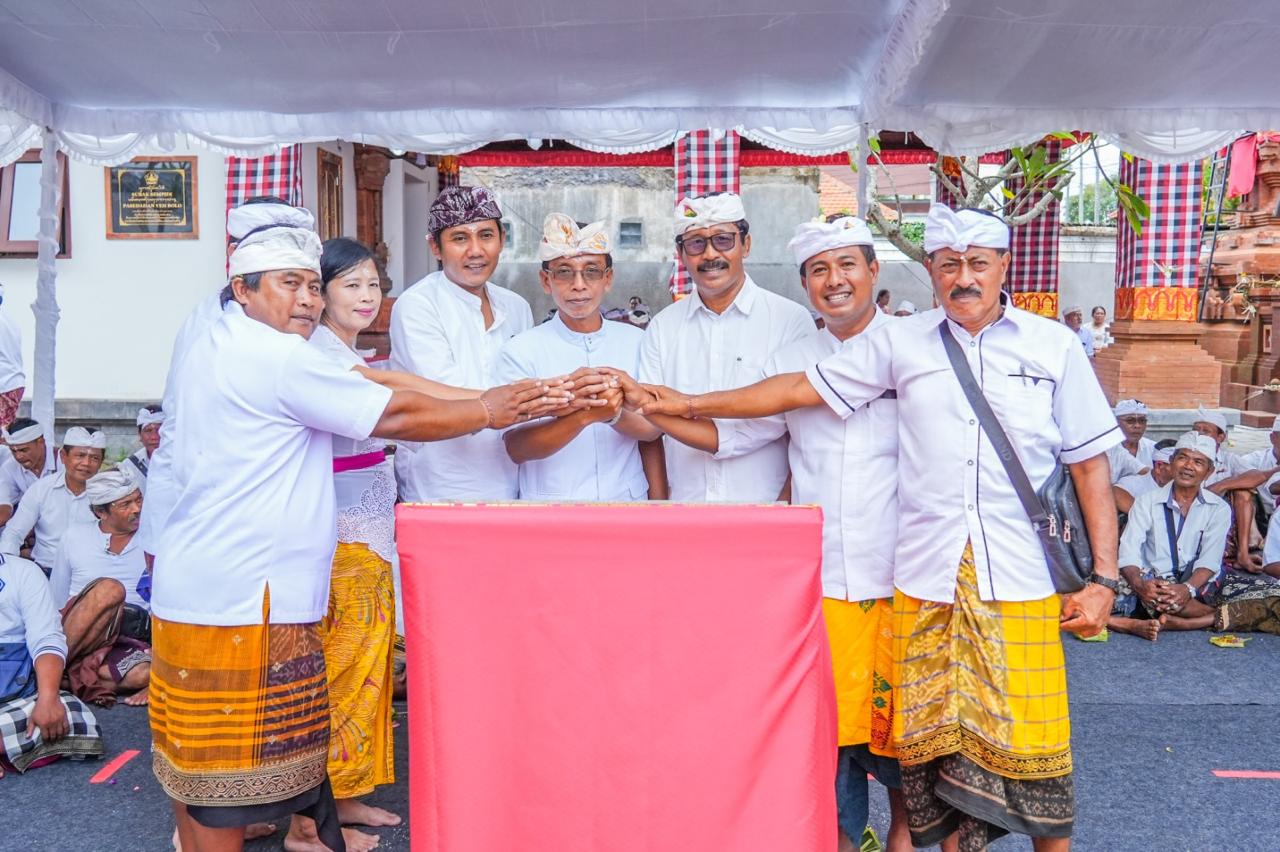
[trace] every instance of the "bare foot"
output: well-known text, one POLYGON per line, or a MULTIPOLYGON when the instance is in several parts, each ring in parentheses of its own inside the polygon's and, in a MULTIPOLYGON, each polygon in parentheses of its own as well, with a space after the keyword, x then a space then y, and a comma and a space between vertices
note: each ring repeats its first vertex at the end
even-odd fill
POLYGON ((276 833, 277 829, 277 825, 270 823, 253 823, 245 828, 244 840, 251 840, 259 839, 270 836, 276 833))
POLYGON ((149 690, 144 688, 122 699, 122 703, 127 706, 143 706, 147 704, 149 700, 149 690))
POLYGON ((1133 635, 1155 642, 1158 638, 1159 633, 1165 622, 1166 616, 1162 615, 1157 619, 1140 621, 1136 627, 1131 632, 1133 635))
POLYGON ((1236 563, 1236 567, 1240 570, 1252 573, 1258 573, 1262 571, 1263 567, 1262 559, 1258 556, 1248 551, 1243 551, 1237 554, 1236 563))
MULTIPOLYGON (((332 852, 319 838, 314 820, 296 815, 292 817, 289 830, 283 842, 284 852, 332 852)), ((344 827, 341 832, 348 852, 368 852, 379 845, 381 839, 375 835, 344 827)))
POLYGON ((355 799, 339 799, 336 804, 339 821, 344 825, 360 825, 374 827, 387 827, 400 825, 403 820, 400 816, 388 810, 370 805, 355 799))

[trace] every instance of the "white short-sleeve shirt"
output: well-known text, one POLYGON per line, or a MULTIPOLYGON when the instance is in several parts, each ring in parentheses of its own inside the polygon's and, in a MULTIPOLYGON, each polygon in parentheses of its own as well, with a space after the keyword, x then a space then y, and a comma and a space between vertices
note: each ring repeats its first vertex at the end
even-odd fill
POLYGON ((48 582, 39 567, 26 559, 9 555, 0 557, 0 702, 16 697, 30 696, 37 692, 32 662, 47 653, 66 660, 67 646, 58 609, 53 602, 48 582))
MULTIPOLYGON (((639 501, 647 499, 648 489, 636 441, 606 423, 589 424, 565 446, 549 457, 519 464, 519 494, 521 500, 546 501, 639 501)), ((566 375, 583 366, 610 366, 635 375, 643 332, 631 326, 605 319, 599 331, 585 334, 570 330, 558 316, 509 340, 500 353, 493 380, 500 385, 528 377, 566 375)))
POLYGON ((126 602, 146 609, 150 605, 137 593, 137 586, 146 568, 145 557, 135 534, 118 555, 109 551, 110 535, 101 530, 100 523, 77 525, 69 529, 62 539, 49 579, 55 602, 59 608, 91 582, 103 577, 118 580, 125 588, 126 602))
MULTIPOLYGON (((480 390, 490 387, 498 352, 507 340, 533 326, 529 304, 516 293, 491 283, 486 285, 494 319, 492 326, 485 328, 480 298, 451 282, 442 272, 435 272, 414 284, 395 301, 390 319, 391 368, 454 386, 480 390)), ((482 430, 473 434, 436 442, 400 443, 395 456, 395 470, 402 498, 409 502, 514 500, 517 494, 517 471, 506 452, 500 431, 482 430)))
POLYGON ((1060 461, 1069 464, 1097 456, 1121 440, 1120 430, 1076 334, 1064 326, 1007 305, 1001 318, 972 336, 937 308, 890 324, 880 333, 855 337, 841 350, 807 371, 809 381, 831 408, 844 417, 891 389, 897 392, 899 415, 899 475, 906 487, 899 489, 899 527, 895 563, 895 585, 920 600, 953 602, 957 572, 966 541, 972 542, 980 594, 984 600, 1037 600, 1055 592, 1040 541, 996 453, 980 427, 943 348, 938 325, 947 321, 997 417, 1015 448, 1033 486, 1039 489, 1060 461))
MULTIPOLYGON (((785 433, 789 435, 788 455, 792 477, 791 499, 793 504, 817 504, 823 508, 823 596, 850 602, 888 597, 893 594, 893 564, 898 522, 898 422, 896 394, 890 391, 858 408, 844 420, 826 406, 805 407, 759 420, 721 421, 717 424, 739 424, 727 433, 723 428, 718 457, 748 451, 785 433)), ((825 329, 814 336, 798 340, 778 350, 766 363, 763 377, 804 371, 846 345, 825 329)), ((876 333, 896 319, 877 310, 867 328, 859 336, 876 333)))
MULTIPOLYGON (((0 465, 0 504, 16 507, 27 490, 40 478, 23 466, 8 451, 0 465)), ((59 466, 57 451, 50 443, 46 442, 47 447, 45 465, 41 477, 57 471, 59 466)))
MULTIPOLYGON (((697 394, 737 388, 756 382, 768 358, 784 345, 816 335, 817 330, 807 310, 794 302, 760 287, 748 276, 732 304, 719 315, 707 309, 696 292, 657 313, 647 326, 641 348, 639 381, 664 385, 684 393, 697 394)), ((671 500, 689 502, 770 502, 776 500, 788 475, 787 446, 781 438, 744 456, 722 460, 666 436, 664 444, 671 500)))
POLYGON ((336 539, 336 513, 333 480, 333 434, 362 439, 369 437, 391 398, 391 391, 334 362, 297 335, 281 333, 238 312, 228 312, 190 347, 179 372, 172 413, 177 415, 172 458, 176 500, 159 539, 154 566, 152 609, 162 619, 194 624, 240 625, 261 623, 263 594, 269 589, 271 623, 318 623, 326 610, 330 570, 336 539))
POLYGON ((150 460, 147 476, 147 488, 138 537, 144 551, 154 554, 162 531, 176 499, 176 487, 172 479, 171 462, 174 436, 177 432, 175 397, 178 382, 177 378, 192 345, 211 329, 224 313, 243 313, 239 304, 233 301, 222 305, 220 291, 209 294, 201 300, 184 321, 174 341, 162 401, 166 417, 161 426, 161 443, 150 460))

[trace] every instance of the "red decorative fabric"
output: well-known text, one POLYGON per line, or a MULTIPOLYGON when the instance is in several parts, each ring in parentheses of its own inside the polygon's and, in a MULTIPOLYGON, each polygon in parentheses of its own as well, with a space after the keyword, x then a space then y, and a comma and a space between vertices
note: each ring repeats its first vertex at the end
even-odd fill
MULTIPOLYGON (((1060 224, 1060 203, 1052 201, 1041 216, 1025 224, 1011 229, 1011 259, 1007 280, 1007 289, 1011 292, 1057 292, 1059 278, 1058 255, 1060 224)), ((1020 214, 1030 210, 1049 193, 1037 190, 1024 200, 1019 199, 1015 210, 1013 200, 1006 203, 1006 215, 1020 214)), ((1041 143, 1046 150, 1046 163, 1055 163, 1059 161, 1063 145, 1058 139, 1049 139, 1041 143)), ((1016 195, 1022 188, 1023 180, 1010 181, 1007 188, 1016 195)))
POLYGON ((409 717, 411 839, 414 852, 485 852, 517 846, 526 852, 642 852, 681 850, 775 851, 836 849, 834 787, 837 734, 834 685, 821 605, 821 514, 816 507, 701 505, 401 505, 396 512, 404 595, 408 675, 415 708, 409 717), (538 547, 548 530, 572 530, 573 548, 538 547))
POLYGON ((303 206, 303 190, 301 164, 301 144, 287 145, 276 154, 256 158, 226 157, 226 206, 228 210, 255 196, 276 196, 295 206, 303 206))
MULTIPOLYGON (((675 144, 674 157, 676 180, 676 196, 673 206, 686 197, 702 195, 714 192, 740 192, 740 167, 739 162, 740 140, 737 132, 729 131, 719 138, 711 130, 699 130, 680 137, 675 144)), ((692 291, 692 283, 687 271, 677 256, 676 269, 668 286, 674 298, 686 295, 692 291)))
POLYGON ((1133 230, 1123 212, 1117 218, 1116 288, 1197 287, 1202 228, 1202 165, 1200 161, 1181 164, 1157 164, 1136 157, 1120 159, 1119 182, 1129 187, 1150 206, 1150 217, 1142 226, 1141 236, 1133 230))

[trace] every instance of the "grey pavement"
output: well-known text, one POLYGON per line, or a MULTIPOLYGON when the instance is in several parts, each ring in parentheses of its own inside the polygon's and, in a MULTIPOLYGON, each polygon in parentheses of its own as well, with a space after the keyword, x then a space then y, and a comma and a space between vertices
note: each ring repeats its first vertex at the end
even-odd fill
MULTIPOLYGON (((1214 770, 1280 772, 1280 637, 1254 636, 1242 650, 1211 647, 1206 633, 1163 634, 1156 644, 1119 634, 1097 645, 1065 638, 1071 693, 1078 810, 1075 850, 1117 852, 1275 852, 1280 849, 1280 821, 1275 821, 1280 780, 1219 778, 1214 770)), ((119 707, 102 713, 109 759, 130 748, 142 752, 114 775, 115 784, 88 783, 104 762, 64 762, 0 780, 0 850, 115 852, 168 849, 172 823, 163 796, 149 769, 146 712, 140 709, 119 707)), ((397 784, 377 791, 372 802, 405 814, 407 804, 407 725, 396 729, 397 784)), ((379 830, 384 850, 409 850, 408 827, 379 830)), ((887 825, 887 800, 879 789, 873 797, 872 823, 882 835, 887 825)), ((275 837, 248 845, 250 851, 279 850, 284 827, 275 837)), ((1030 849, 1026 838, 1006 838, 993 845, 996 850, 1030 849)), ((509 850, 538 849, 535 838, 512 838, 509 850)), ((657 852, 725 852, 721 850, 653 850, 657 852)))

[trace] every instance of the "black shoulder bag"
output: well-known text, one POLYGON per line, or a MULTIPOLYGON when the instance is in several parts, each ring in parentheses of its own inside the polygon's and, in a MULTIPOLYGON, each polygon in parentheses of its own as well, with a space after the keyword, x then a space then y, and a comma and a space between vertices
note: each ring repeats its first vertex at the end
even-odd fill
POLYGON ((977 382, 959 345, 945 320, 939 326, 939 333, 952 368, 982 428, 997 454, 1041 542, 1055 590, 1063 595, 1078 591, 1086 585, 1093 572, 1093 558, 1083 514, 1069 472, 1060 462, 1037 493, 1032 486, 1005 432, 977 382))

